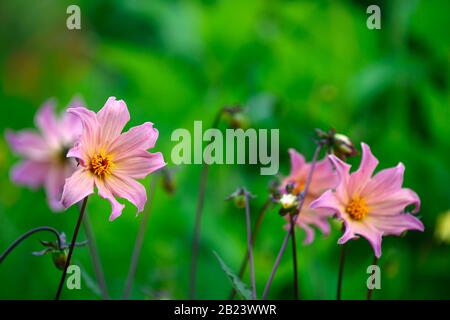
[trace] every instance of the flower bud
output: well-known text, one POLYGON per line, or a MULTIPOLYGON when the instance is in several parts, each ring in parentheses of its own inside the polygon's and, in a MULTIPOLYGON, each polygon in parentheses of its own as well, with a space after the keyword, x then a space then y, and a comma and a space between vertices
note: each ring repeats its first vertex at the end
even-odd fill
POLYGON ((223 117, 225 122, 227 123, 230 128, 237 129, 244 129, 248 128, 249 124, 248 118, 247 117, 243 112, 241 107, 239 106, 235 106, 231 107, 225 107, 223 110, 223 117))
POLYGON ((350 139, 346 136, 342 134, 334 134, 333 139, 334 140, 333 147, 333 153, 338 157, 341 159, 346 159, 344 158, 349 157, 357 155, 357 151, 354 146, 350 139))
POLYGON ((245 188, 241 187, 236 190, 236 191, 226 198, 227 202, 229 200, 233 200, 234 204, 239 208, 245 208, 246 204, 247 198, 252 198, 256 197, 254 196, 248 192, 245 188))
POLYGON ((329 153, 332 153, 339 158, 345 161, 346 157, 356 156, 358 153, 352 142, 348 136, 338 133, 337 134, 335 129, 331 129, 327 132, 320 129, 316 129, 316 133, 319 138, 319 142, 326 147, 329 153))
POLYGON ((56 250, 52 252, 52 258, 53 262, 56 267, 57 268, 62 271, 64 270, 67 262, 68 253, 68 249, 65 249, 61 250, 56 250))
POLYGON ((163 188, 169 195, 173 195, 175 193, 176 189, 176 183, 173 174, 172 170, 168 169, 165 167, 161 170, 162 172, 162 186, 163 188))
POLYGON ((443 243, 450 244, 450 210, 448 211, 443 213, 439 215, 437 221, 436 226, 435 237, 438 241, 443 243))

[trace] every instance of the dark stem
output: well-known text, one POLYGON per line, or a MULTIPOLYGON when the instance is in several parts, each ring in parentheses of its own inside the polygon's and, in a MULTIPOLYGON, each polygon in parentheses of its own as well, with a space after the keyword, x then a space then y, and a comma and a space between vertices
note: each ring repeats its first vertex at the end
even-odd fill
MULTIPOLYGON (((322 144, 320 142, 316 149, 312 160, 311 167, 306 181, 304 190, 298 207, 297 214, 293 218, 294 221, 297 221, 297 219, 302 210, 304 202, 308 193, 312 178, 316 165, 317 159, 322 148, 322 144)), ((284 239, 282 245, 280 249, 273 268, 271 272, 270 276, 265 288, 262 299, 267 299, 267 296, 274 277, 289 240, 293 233, 293 228, 290 227, 289 230, 284 239)))
POLYGON ((149 200, 149 206, 145 212, 144 216, 140 224, 140 226, 135 243, 132 256, 128 274, 126 284, 124 289, 123 298, 125 300, 129 299, 133 284, 143 243, 148 223, 149 218, 151 214, 152 206, 155 193, 156 185, 158 176, 155 175, 152 179, 150 187, 149 200))
POLYGON ((83 227, 86 237, 90 254, 96 277, 99 287, 101 291, 101 295, 103 300, 109 300, 110 298, 106 283, 106 282, 99 254, 97 248, 96 242, 92 226, 89 217, 88 212, 85 213, 83 220, 83 227))
MULTIPOLYGON (((368 289, 367 296, 367 300, 371 300, 372 296, 373 289, 368 289)), ((375 256, 374 255, 373 265, 377 266, 378 264, 379 259, 375 256)))
POLYGON ((35 228, 29 231, 22 235, 11 244, 0 257, 0 263, 2 263, 7 256, 23 241, 33 234, 40 232, 50 232, 56 235, 57 240, 58 244, 58 248, 61 249, 62 244, 60 239, 60 235, 58 231, 52 227, 44 226, 42 227, 35 228))
POLYGON ((250 203, 250 198, 249 194, 246 190, 245 193, 245 205, 246 219, 247 237, 248 255, 248 259, 250 263, 250 271, 251 283, 252 295, 252 299, 255 300, 257 299, 256 294, 256 286, 255 277, 254 262, 252 246, 252 240, 251 223, 250 206, 249 201, 250 203))
MULTIPOLYGON (((271 205, 272 201, 270 198, 268 198, 261 209, 257 218, 252 235, 252 246, 254 246, 256 241, 257 236, 262 222, 266 212, 270 205, 271 205)), ((241 280, 244 275, 248 262, 248 254, 246 254, 243 259, 240 269, 239 273, 239 277, 241 280)), ((229 300, 233 300, 235 297, 237 293, 235 289, 233 289, 230 295, 230 296, 229 300)))
POLYGON ((88 198, 87 196, 83 201, 77 223, 75 228, 70 247, 69 252, 64 270, 60 280, 57 292, 55 298, 55 300, 59 300, 65 280, 67 272, 67 270, 70 265, 71 260, 73 253, 76 241, 78 234, 83 218, 86 209, 88 198))
MULTIPOLYGON (((192 252, 191 263, 190 276, 190 280, 189 299, 194 301, 196 293, 196 284, 197 268, 198 252, 200 236, 202 216, 203 209, 207 183, 208 177, 209 165, 204 161, 202 166, 201 177, 200 175, 199 193, 196 210, 194 230, 193 239, 192 252)), ((216 128, 224 111, 222 107, 216 115, 211 128, 216 128)))
POLYGON ((292 238, 291 236, 292 244, 293 264, 293 278, 294 298, 295 300, 299 300, 298 276, 297 255, 296 243, 295 228, 295 222, 292 216, 291 215, 290 225, 292 232, 292 238))
POLYGON ((337 291, 337 300, 341 300, 341 293, 343 276, 345 257, 345 252, 346 244, 342 244, 341 246, 341 250, 339 268, 338 280, 337 291))

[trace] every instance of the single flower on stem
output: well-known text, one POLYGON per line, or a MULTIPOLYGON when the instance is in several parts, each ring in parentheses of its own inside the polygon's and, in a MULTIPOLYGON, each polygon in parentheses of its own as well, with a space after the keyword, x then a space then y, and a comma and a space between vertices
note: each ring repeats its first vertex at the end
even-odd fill
POLYGON ((150 122, 132 128, 126 133, 121 132, 130 119, 129 111, 124 101, 110 97, 103 108, 97 113, 82 107, 68 109, 68 112, 81 120, 83 127, 82 135, 75 145, 68 153, 68 157, 75 157, 80 165, 75 172, 66 182, 62 197, 62 203, 65 209, 94 193, 94 186, 96 186, 101 197, 109 200, 112 206, 112 211, 109 218, 111 222, 122 214, 124 205, 117 201, 116 197, 126 199, 137 207, 138 213, 143 211, 147 198, 145 187, 134 179, 142 179, 151 173, 166 165, 161 153, 150 153, 146 150, 154 147, 159 134, 150 122))
MULTIPOLYGON (((296 225, 306 232, 306 237, 303 244, 310 244, 314 239, 314 231, 313 227, 317 227, 322 233, 327 234, 330 232, 329 217, 333 216, 334 212, 328 209, 320 210, 316 210, 309 207, 311 203, 326 191, 337 186, 339 181, 336 173, 333 169, 333 167, 329 160, 325 158, 315 164, 315 169, 311 181, 308 192, 305 197, 301 213, 297 215, 296 225)), ((311 163, 306 162, 303 155, 293 149, 289 149, 291 164, 291 170, 289 175, 282 182, 279 189, 280 193, 280 197, 279 202, 283 208, 289 206, 297 208, 298 200, 297 198, 304 190, 308 175, 311 169, 311 163)), ((286 215, 287 224, 285 228, 289 229, 291 215, 286 215)))
POLYGON ((382 236, 393 235, 400 235, 407 230, 413 230, 424 231, 424 226, 418 218, 404 211, 407 206, 414 205, 413 214, 418 212, 420 207, 420 200, 418 196, 413 190, 402 187, 405 167, 401 162, 396 167, 385 169, 372 176, 379 162, 372 153, 368 145, 362 142, 362 158, 360 166, 357 171, 350 173, 351 166, 332 155, 329 157, 335 166, 340 179, 339 185, 333 190, 329 190, 311 204, 311 209, 325 209, 337 212, 338 218, 344 222, 344 233, 337 243, 343 244, 350 240, 361 236, 367 239, 371 245, 377 258, 381 257, 381 248, 382 236))
MULTIPOLYGON (((65 181, 76 170, 76 162, 72 159, 66 159, 67 152, 72 146, 81 133, 81 123, 74 115, 66 113, 59 118, 55 115, 55 104, 53 100, 48 100, 38 111, 35 118, 35 123, 39 130, 38 131, 26 129, 18 132, 6 131, 6 139, 14 152, 25 159, 14 167, 11 172, 11 178, 16 184, 23 185, 33 188, 38 188, 43 186, 46 190, 48 202, 52 210, 56 212, 64 210, 60 202, 65 181)), ((70 105, 81 106, 81 102, 75 99, 70 105)))

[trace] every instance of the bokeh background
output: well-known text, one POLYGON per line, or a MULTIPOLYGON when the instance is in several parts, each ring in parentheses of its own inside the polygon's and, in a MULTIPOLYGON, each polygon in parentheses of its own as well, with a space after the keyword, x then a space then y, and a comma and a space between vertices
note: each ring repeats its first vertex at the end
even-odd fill
MULTIPOLYGON (((380 168, 394 166, 400 161, 406 165, 405 185, 417 191, 422 201, 421 217, 426 228, 424 233, 410 232, 403 237, 388 237, 383 239, 382 290, 374 293, 374 299, 450 299, 450 246, 436 236, 438 216, 450 209, 450 96, 449 92, 450 26, 450 2, 430 0, 354 1, 250 1, 230 0, 179 1, 48 1, 2 0, 0 4, 0 111, 0 252, 26 230, 43 225, 53 226, 71 235, 77 218, 76 207, 57 215, 48 209, 43 190, 34 191, 12 184, 8 171, 17 160, 6 144, 3 133, 7 127, 16 130, 34 126, 33 117, 39 106, 50 97, 57 98, 59 110, 63 110, 74 95, 81 96, 91 109, 98 111, 110 95, 126 100, 132 116, 130 127, 151 120, 161 133, 156 149, 163 152, 173 171, 177 189, 173 196, 166 193, 159 182, 132 294, 133 299, 187 299, 193 223, 201 165, 173 167, 170 162, 170 153, 175 143, 169 139, 175 128, 193 129, 193 120, 211 123, 217 110, 225 105, 242 105, 252 128, 280 128, 280 174, 288 174, 288 148, 293 147, 311 158, 313 151, 313 129, 334 127, 357 142, 366 141, 380 160, 380 168), (66 7, 77 3, 81 9, 82 30, 69 31, 66 27, 66 7), (382 30, 368 30, 366 8, 371 4, 381 5, 382 30)), ((237 271, 246 248, 245 213, 223 199, 242 184, 258 197, 252 201, 253 220, 266 198, 270 177, 259 175, 259 166, 211 166, 202 229, 199 261, 198 298, 223 299, 229 297, 230 283, 213 254, 214 249, 233 270, 237 271)), ((136 234, 142 217, 136 217, 134 207, 128 205, 122 217, 109 223, 110 204, 95 196, 88 205, 110 293, 113 298, 121 298, 136 234)), ((53 240, 50 235, 40 235, 26 241, 0 266, 0 299, 52 299, 55 293, 60 275, 49 256, 33 257, 30 252, 40 249, 39 239, 53 240)), ((340 248, 336 243, 340 234, 339 225, 334 224, 331 236, 324 237, 318 233, 313 245, 298 247, 302 299, 335 299, 340 248)), ((275 210, 271 210, 264 221, 255 249, 258 293, 261 294, 284 236, 283 221, 275 210)), ((374 255, 367 241, 361 239, 349 243, 343 285, 343 299, 365 299, 367 268, 374 255)), ((73 259, 83 270, 82 290, 64 291, 63 297, 73 299, 99 299, 88 248, 77 248, 73 259)), ((288 248, 273 284, 270 298, 292 299, 291 254, 288 248)), ((298 240, 303 240, 305 233, 297 232, 298 240)))

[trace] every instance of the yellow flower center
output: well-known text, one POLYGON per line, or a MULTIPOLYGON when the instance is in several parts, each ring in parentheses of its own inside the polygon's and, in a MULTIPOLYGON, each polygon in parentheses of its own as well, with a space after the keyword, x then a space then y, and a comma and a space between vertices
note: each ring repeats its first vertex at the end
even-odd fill
POLYGON ((111 174, 113 165, 114 165, 112 161, 111 160, 111 156, 101 152, 92 157, 90 161, 90 171, 95 175, 100 177, 104 177, 111 174))
POLYGON ((349 214, 352 219, 357 220, 361 220, 367 215, 369 210, 364 199, 362 198, 357 197, 357 198, 352 199, 346 208, 346 212, 349 214))

